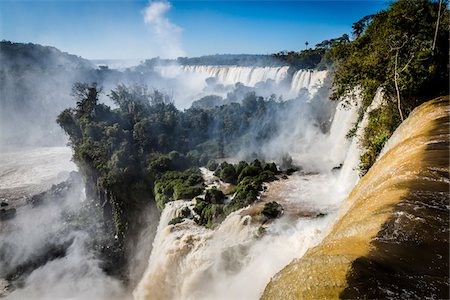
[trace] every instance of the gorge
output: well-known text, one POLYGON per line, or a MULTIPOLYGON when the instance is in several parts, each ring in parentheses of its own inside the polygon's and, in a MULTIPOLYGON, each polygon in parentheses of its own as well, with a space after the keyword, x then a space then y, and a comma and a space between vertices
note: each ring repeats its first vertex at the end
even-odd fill
MULTIPOLYGON (((397 0, 353 23, 351 33, 310 45, 306 41, 304 50, 262 54, 221 54, 192 57, 154 57, 129 66, 115 59, 88 60, 45 45, 0 41, 0 299, 97 299, 101 300, 198 299, 449 299, 449 141, 448 2, 435 0, 397 0)), ((165 52, 185 55, 179 43, 183 28, 171 22, 171 2, 152 1, 140 11, 145 25, 165 52)), ((137 49, 132 43, 120 50, 137 49)), ((182 8, 193 3, 173 3, 182 8)), ((308 5, 295 2, 284 5, 308 5)))

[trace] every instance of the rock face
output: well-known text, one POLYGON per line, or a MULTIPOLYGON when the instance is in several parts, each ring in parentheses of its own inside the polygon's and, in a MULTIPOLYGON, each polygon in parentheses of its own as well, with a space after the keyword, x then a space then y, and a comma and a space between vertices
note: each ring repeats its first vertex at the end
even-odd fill
POLYGON ((449 299, 449 108, 448 97, 433 100, 417 108, 397 130, 387 144, 381 157, 361 180, 351 193, 332 231, 322 243, 308 251, 303 258, 292 262, 275 276, 265 289, 262 299, 279 299, 384 298, 392 299, 405 298, 414 298, 423 299, 427 297, 443 299, 449 299))

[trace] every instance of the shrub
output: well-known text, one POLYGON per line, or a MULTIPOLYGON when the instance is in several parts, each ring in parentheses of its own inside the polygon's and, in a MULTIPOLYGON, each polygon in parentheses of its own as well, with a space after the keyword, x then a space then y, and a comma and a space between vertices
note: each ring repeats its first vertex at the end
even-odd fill
POLYGON ((236 172, 239 176, 243 170, 244 169, 248 166, 248 163, 244 161, 241 161, 236 165, 235 170, 236 168, 236 172))
POLYGON ((203 192, 203 179, 199 170, 197 169, 189 169, 182 172, 176 171, 170 171, 163 173, 154 185, 154 193, 157 206, 160 210, 163 210, 165 203, 176 200, 183 199, 191 199, 203 192))
POLYGON ((222 162, 217 169, 214 174, 219 177, 222 181, 229 183, 235 184, 237 179, 237 176, 236 171, 233 165, 226 162, 222 162))
POLYGON ((279 217, 280 216, 281 216, 283 210, 281 205, 276 202, 269 202, 268 204, 267 202, 261 212, 261 214, 270 219, 274 219, 279 217))
POLYGON ((205 199, 207 202, 215 204, 221 204, 225 198, 225 196, 222 191, 217 189, 218 188, 213 187, 213 188, 206 190, 205 199))
POLYGON ((184 207, 179 213, 178 215, 179 217, 188 218, 191 214, 191 212, 189 208, 188 207, 184 207))
POLYGON ((271 163, 265 163, 263 166, 263 170, 265 171, 269 171, 275 174, 278 173, 278 169, 275 163, 273 162, 271 163))
POLYGON ((208 166, 206 166, 208 170, 212 171, 216 171, 216 170, 218 167, 218 163, 214 160, 210 160, 207 165, 208 166))
POLYGON ((200 194, 204 191, 202 186, 194 185, 196 186, 190 186, 185 183, 177 183, 174 187, 173 198, 174 200, 187 199, 191 199, 200 194))
POLYGON ((255 165, 251 164, 243 169, 238 178, 238 182, 240 182, 246 177, 250 177, 258 175, 262 170, 260 166, 255 165))
POLYGON ((180 216, 174 218, 170 221, 169 221, 168 225, 174 225, 180 223, 184 221, 184 218, 180 216))
POLYGON ((369 115, 369 121, 367 126, 364 130, 362 140, 362 144, 365 151, 360 158, 360 163, 359 167, 360 175, 364 175, 375 162, 379 154, 387 141, 400 123, 399 117, 395 109, 390 104, 386 104, 373 111, 369 115))

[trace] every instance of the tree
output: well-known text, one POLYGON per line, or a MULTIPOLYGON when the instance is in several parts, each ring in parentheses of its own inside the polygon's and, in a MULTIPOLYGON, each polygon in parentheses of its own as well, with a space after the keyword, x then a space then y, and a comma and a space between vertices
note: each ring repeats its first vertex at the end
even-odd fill
POLYGON ((367 25, 373 17, 373 15, 367 15, 358 21, 352 24, 354 25, 352 27, 353 31, 353 35, 356 39, 357 38, 363 33, 366 28, 367 25))
POLYGON ((358 37, 353 41, 333 47, 332 52, 337 64, 337 68, 333 84, 335 89, 331 98, 337 99, 344 95, 348 95, 357 87, 361 88, 364 99, 364 105, 368 105, 379 87, 383 87, 388 98, 397 99, 397 106, 401 95, 402 112, 407 115, 413 108, 427 99, 448 93, 448 72, 447 68, 448 56, 448 8, 444 4, 440 11, 438 3, 428 0, 400 0, 391 4, 389 8, 355 23, 354 29, 358 37), (433 39, 436 35, 436 47, 433 53, 433 39), (438 18, 440 23, 437 34, 435 34, 438 18))
POLYGON ((73 86, 72 91, 72 95, 76 100, 76 110, 78 114, 85 115, 91 115, 94 109, 98 102, 98 97, 101 92, 101 88, 98 88, 96 83, 92 83, 90 84, 77 82, 73 86))

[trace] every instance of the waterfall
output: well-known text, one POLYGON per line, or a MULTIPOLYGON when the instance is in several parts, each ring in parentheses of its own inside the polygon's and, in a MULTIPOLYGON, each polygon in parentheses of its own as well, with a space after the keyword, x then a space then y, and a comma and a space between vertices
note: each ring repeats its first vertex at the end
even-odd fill
POLYGON ((226 85, 233 85, 239 82, 247 86, 253 87, 260 82, 265 82, 268 80, 273 80, 277 85, 287 78, 289 68, 288 66, 278 67, 252 67, 230 66, 191 65, 184 65, 180 66, 166 66, 157 68, 163 77, 175 77, 181 73, 194 74, 199 75, 205 79, 211 77, 213 77, 217 79, 219 83, 226 85))
POLYGON ((181 66, 181 68, 184 72, 191 73, 205 74, 208 77, 215 77, 221 83, 227 85, 233 84, 240 82, 245 85, 253 87, 260 82, 265 82, 268 80, 272 80, 278 84, 287 77, 289 67, 286 66, 282 67, 250 67, 228 66, 188 66, 181 66))
POLYGON ((186 220, 180 224, 168 225, 169 221, 176 216, 179 210, 188 206, 194 206, 194 202, 181 200, 167 203, 162 214, 153 246, 153 250, 149 260, 149 264, 142 280, 134 292, 135 299, 196 299, 205 298, 206 294, 211 294, 214 287, 205 285, 223 274, 219 273, 230 271, 234 268, 233 264, 238 264, 242 262, 230 260, 234 256, 233 252, 245 251, 245 244, 252 240, 252 237, 255 233, 255 228, 250 225, 250 216, 241 216, 237 213, 230 214, 217 229, 213 231, 197 225, 191 220, 186 220))
MULTIPOLYGON (((358 182, 359 176, 357 171, 359 164, 361 155, 362 155, 364 150, 361 145, 361 141, 363 137, 364 131, 369 121, 369 113, 378 108, 382 105, 384 97, 384 93, 382 88, 379 88, 376 92, 371 104, 367 108, 364 113, 362 120, 357 124, 357 128, 355 134, 352 138, 350 148, 349 146, 348 151, 338 179, 338 184, 341 188, 350 189, 358 182)), ((356 92, 361 103, 361 99, 357 90, 356 92)))
POLYGON ((255 87, 260 83, 265 83, 271 80, 277 87, 277 93, 290 97, 296 97, 301 91, 307 90, 309 99, 315 95, 327 76, 327 71, 307 70, 299 70, 290 76, 289 66, 273 67, 255 67, 233 66, 197 65, 172 65, 170 66, 163 66, 157 67, 158 72, 165 78, 176 78, 182 76, 189 76, 197 81, 204 81, 208 78, 215 78, 219 84, 228 85, 233 85, 239 82, 248 87, 255 87))
POLYGON ((320 86, 322 86, 327 75, 327 71, 305 70, 299 70, 294 73, 291 83, 290 91, 290 95, 295 96, 303 89, 307 89, 311 97, 317 92, 320 86))
POLYGON ((449 101, 447 97, 427 102, 414 110, 395 132, 386 145, 377 161, 351 192, 344 206, 345 211, 328 236, 316 247, 310 249, 303 258, 292 262, 274 277, 265 290, 262 299, 333 299, 337 298, 352 299, 401 299, 405 298, 423 299, 449 299, 448 265, 449 251, 449 208, 448 204, 449 194, 449 101))
POLYGON ((297 173, 285 180, 276 181, 268 184, 268 189, 252 207, 242 209, 231 214, 214 229, 207 229, 188 219, 174 225, 168 225, 169 221, 176 216, 181 209, 195 206, 195 200, 187 201, 182 200, 167 203, 163 210, 146 271, 133 294, 136 300, 153 299, 257 299, 261 295, 268 280, 278 271, 295 258, 300 258, 310 248, 318 244, 329 231, 336 216, 336 212, 345 198, 347 189, 343 191, 335 189, 340 171, 331 171, 332 167, 349 159, 348 148, 352 142, 344 137, 357 118, 358 107, 345 107, 341 103, 335 113, 330 133, 325 134, 312 124, 300 124, 309 128, 302 128, 311 134, 293 146, 292 152, 298 151, 300 160, 308 161, 316 160, 316 164, 327 166, 318 169, 319 173, 297 173), (259 213, 264 203, 277 200, 284 208, 285 214, 273 223, 264 225, 265 233, 260 236, 259 229, 261 225, 258 220, 259 213))

